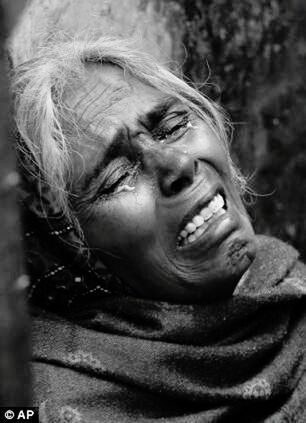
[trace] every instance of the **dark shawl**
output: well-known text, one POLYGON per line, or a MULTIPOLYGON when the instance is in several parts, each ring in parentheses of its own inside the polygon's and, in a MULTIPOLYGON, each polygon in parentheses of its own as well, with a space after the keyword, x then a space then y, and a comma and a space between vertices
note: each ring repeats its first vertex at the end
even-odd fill
POLYGON ((99 300, 99 304, 91 304, 69 320, 37 310, 33 311, 33 364, 35 405, 40 405, 41 422, 108 422, 276 422, 306 422, 305 328, 306 268, 298 259, 297 251, 285 244, 272 238, 259 237, 259 252, 246 279, 238 285, 234 296, 225 301, 208 305, 179 305, 146 301, 124 296, 112 296, 99 300))

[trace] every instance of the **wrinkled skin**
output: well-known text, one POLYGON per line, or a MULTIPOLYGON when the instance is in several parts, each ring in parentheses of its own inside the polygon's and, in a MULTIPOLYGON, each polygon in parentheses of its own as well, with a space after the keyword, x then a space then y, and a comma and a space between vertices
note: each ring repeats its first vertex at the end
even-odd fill
POLYGON ((164 94, 153 88, 144 84, 112 65, 90 65, 86 82, 67 96, 67 102, 76 114, 84 129, 82 136, 78 137, 73 158, 75 171, 75 188, 79 195, 78 212, 88 244, 119 276, 131 289, 135 296, 173 302, 185 303, 213 301, 232 294, 238 282, 251 263, 256 253, 256 243, 253 230, 235 186, 231 181, 229 163, 223 146, 209 126, 185 105, 174 101, 160 123, 151 123, 154 127, 147 127, 146 118, 150 112, 166 100, 164 94), (200 202, 209 198, 220 188, 224 192, 226 200, 226 213, 216 220, 200 238, 182 248, 178 247, 178 237, 184 217, 200 202), (109 147, 115 138, 114 147, 109 147), (168 131, 165 137, 164 127, 168 131))

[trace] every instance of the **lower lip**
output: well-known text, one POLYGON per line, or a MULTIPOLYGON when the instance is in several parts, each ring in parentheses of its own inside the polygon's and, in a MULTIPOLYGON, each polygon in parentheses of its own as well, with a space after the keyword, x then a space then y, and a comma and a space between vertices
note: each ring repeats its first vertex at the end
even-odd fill
POLYGON ((194 247, 201 247, 201 252, 203 249, 207 250, 217 246, 225 240, 237 227, 236 220, 227 209, 226 213, 217 218, 203 233, 202 235, 193 242, 185 245, 179 248, 180 251, 188 251, 194 249, 194 247))

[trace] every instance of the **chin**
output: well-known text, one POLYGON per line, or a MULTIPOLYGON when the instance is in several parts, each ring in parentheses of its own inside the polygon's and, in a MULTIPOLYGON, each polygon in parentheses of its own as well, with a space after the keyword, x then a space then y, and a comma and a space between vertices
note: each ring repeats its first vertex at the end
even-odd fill
POLYGON ((184 283, 186 290, 190 293, 186 296, 187 302, 197 302, 208 303, 228 298, 232 295, 241 278, 251 265, 256 255, 257 248, 255 234, 251 231, 236 231, 213 251, 211 253, 210 257, 204 256, 202 261, 193 262, 184 270, 188 272, 188 278, 186 278, 184 283))
POLYGON ((219 264, 220 273, 216 276, 216 280, 222 280, 225 286, 224 291, 232 294, 243 275, 250 267, 256 255, 256 244, 255 237, 242 237, 236 235, 222 246, 220 253, 219 264))

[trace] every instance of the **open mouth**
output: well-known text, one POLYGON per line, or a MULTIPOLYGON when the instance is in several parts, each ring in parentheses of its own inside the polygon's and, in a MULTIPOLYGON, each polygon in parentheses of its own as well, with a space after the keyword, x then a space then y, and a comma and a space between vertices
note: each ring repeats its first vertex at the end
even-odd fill
POLYGON ((223 190, 218 190, 210 201, 203 205, 199 205, 194 211, 191 216, 189 214, 187 219, 184 219, 183 223, 183 227, 178 236, 177 241, 177 247, 181 248, 188 244, 195 242, 219 217, 226 213, 227 207, 225 194, 223 190))

